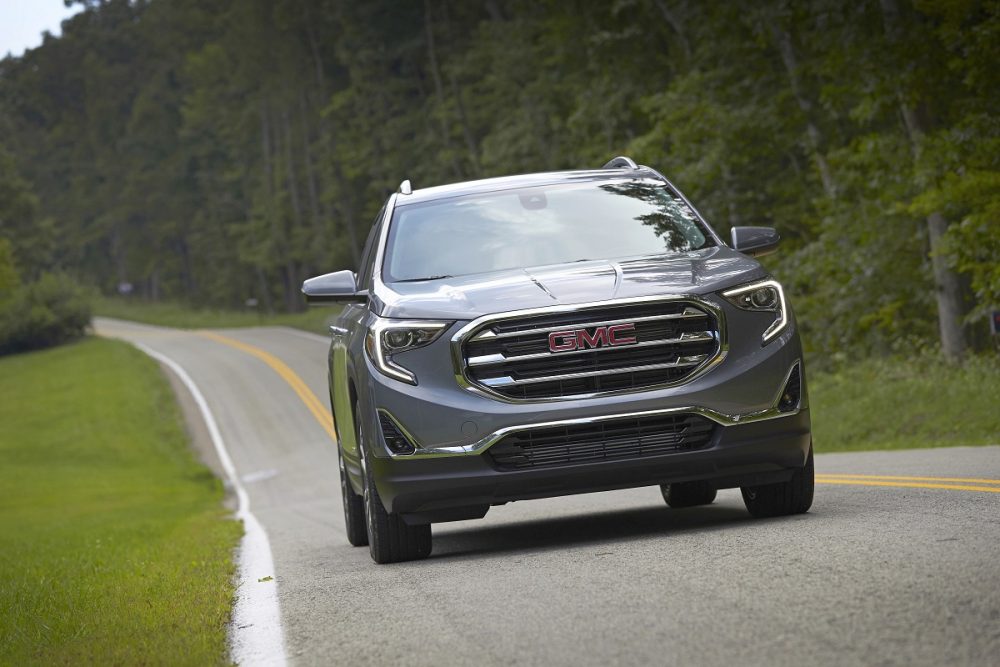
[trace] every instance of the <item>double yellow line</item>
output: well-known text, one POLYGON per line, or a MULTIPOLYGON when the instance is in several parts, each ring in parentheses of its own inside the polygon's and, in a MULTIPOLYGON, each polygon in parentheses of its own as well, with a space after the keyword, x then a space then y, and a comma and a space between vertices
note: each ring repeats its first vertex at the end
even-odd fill
MULTIPOLYGON (((949 490, 1000 493, 1000 480, 977 478, 928 477, 830 473, 818 473, 815 480, 819 484, 949 490)), ((276 372, 294 391, 334 442, 336 438, 332 414, 308 387, 303 380, 282 361, 273 355, 257 347, 227 336, 207 331, 199 331, 202 336, 242 351, 261 360, 276 372)))
POLYGON ((972 478, 930 477, 879 475, 849 474, 817 473, 815 482, 823 484, 930 489, 938 489, 1000 493, 1000 480, 972 478))
POLYGON ((333 416, 330 412, 297 374, 282 361, 273 355, 257 347, 229 337, 206 331, 198 331, 200 335, 218 342, 243 351, 261 360, 276 372, 295 392, 334 442, 337 440, 334 428, 333 416))

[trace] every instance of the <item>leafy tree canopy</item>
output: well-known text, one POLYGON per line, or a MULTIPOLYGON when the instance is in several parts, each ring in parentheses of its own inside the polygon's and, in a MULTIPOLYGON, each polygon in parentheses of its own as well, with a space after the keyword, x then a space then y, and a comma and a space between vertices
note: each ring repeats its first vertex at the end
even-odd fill
POLYGON ((369 224, 388 193, 405 177, 418 186, 525 171, 594 166, 619 153, 659 168, 678 184, 720 231, 739 224, 775 225, 786 241, 768 267, 789 284, 809 346, 822 358, 940 342, 953 358, 985 335, 981 315, 1000 302, 1000 0, 841 0, 704 2, 693 0, 530 1, 164 0, 99 0, 65 23, 62 36, 0 66, 0 228, 24 277, 57 267, 85 277, 107 292, 128 281, 147 299, 172 298, 199 304, 236 305, 253 296, 269 309, 300 309, 298 285, 312 274, 356 264, 369 224))

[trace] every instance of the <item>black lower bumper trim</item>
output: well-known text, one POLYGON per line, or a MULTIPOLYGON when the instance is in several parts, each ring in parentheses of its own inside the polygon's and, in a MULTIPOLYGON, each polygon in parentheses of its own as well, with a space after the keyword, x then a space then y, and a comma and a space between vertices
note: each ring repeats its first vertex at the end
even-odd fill
POLYGON ((376 459, 373 463, 378 490, 389 511, 423 517, 413 520, 448 521, 449 509, 458 518, 476 518, 461 512, 473 514, 485 506, 503 504, 512 501, 697 480, 709 480, 718 488, 730 488, 779 481, 804 464, 812 440, 808 410, 793 415, 759 422, 715 428, 708 446, 692 451, 678 451, 651 457, 571 464, 541 469, 500 471, 496 469, 488 456, 475 455, 425 459, 376 459))

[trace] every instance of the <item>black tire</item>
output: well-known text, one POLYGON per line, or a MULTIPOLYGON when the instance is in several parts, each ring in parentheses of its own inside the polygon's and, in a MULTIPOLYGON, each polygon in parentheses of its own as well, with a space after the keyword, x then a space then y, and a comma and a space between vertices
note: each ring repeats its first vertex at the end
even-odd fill
POLYGON ((348 541, 354 547, 364 546, 368 544, 368 538, 366 522, 364 512, 364 500, 362 495, 356 493, 350 483, 342 452, 338 444, 338 458, 345 525, 348 541))
POLYGON ((387 512, 378 493, 375 483, 363 429, 359 419, 357 430, 360 453, 365 482, 363 502, 367 535, 367 541, 372 559, 377 563, 382 564, 426 558, 431 553, 432 543, 431 524, 408 525, 400 515, 387 512))
POLYGON ((753 517, 763 518, 798 514, 807 512, 811 506, 814 494, 814 464, 811 446, 805 466, 795 471, 791 479, 786 482, 750 487, 743 487, 741 491, 747 509, 753 517))
POLYGON ((678 483, 661 485, 661 492, 665 501, 669 507, 676 509, 693 507, 711 504, 716 499, 717 491, 712 484, 706 481, 693 481, 695 482, 678 483))

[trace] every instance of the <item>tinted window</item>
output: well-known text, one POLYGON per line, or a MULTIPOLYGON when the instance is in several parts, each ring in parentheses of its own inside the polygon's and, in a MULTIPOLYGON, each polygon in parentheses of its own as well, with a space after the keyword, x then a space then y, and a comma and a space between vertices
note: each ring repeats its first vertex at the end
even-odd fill
POLYGON ((584 260, 605 259, 690 251, 715 244, 692 211, 674 191, 660 181, 638 179, 515 189, 457 197, 395 208, 383 271, 385 281, 411 280, 439 276, 453 276, 584 260))

